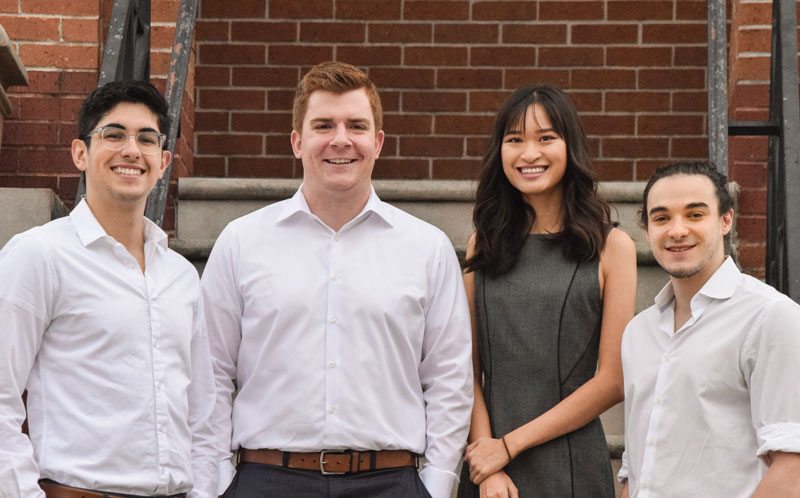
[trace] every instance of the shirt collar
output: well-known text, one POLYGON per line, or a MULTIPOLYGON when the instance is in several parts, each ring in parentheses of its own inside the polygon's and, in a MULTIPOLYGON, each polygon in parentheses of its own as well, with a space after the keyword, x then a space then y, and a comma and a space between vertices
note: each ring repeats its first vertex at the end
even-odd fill
MULTIPOLYGON (((735 291, 736 283, 741 273, 738 269, 730 256, 728 256, 707 282, 703 286, 697 293, 713 299, 726 299, 731 297, 735 291)), ((674 291, 670 280, 656 296, 654 300, 657 307, 663 312, 665 307, 671 304, 674 297, 674 291)))
MULTIPOLYGON (((72 211, 70 215, 79 237, 84 246, 88 246, 95 241, 105 237, 109 237, 94 215, 84 198, 79 203, 72 211)), ((144 217, 144 222, 143 235, 145 244, 154 243, 166 249, 168 238, 165 232, 148 218, 144 217)))
MULTIPOLYGON (((380 200, 375 191, 373 186, 370 186, 370 195, 363 209, 349 222, 345 226, 349 225, 365 217, 371 213, 374 213, 388 225, 393 227, 393 212, 389 209, 388 205, 380 200)), ((302 192, 302 183, 299 188, 286 204, 284 208, 276 220, 276 223, 280 223, 293 217, 299 213, 305 213, 310 216, 317 218, 311 211, 305 198, 302 192)))

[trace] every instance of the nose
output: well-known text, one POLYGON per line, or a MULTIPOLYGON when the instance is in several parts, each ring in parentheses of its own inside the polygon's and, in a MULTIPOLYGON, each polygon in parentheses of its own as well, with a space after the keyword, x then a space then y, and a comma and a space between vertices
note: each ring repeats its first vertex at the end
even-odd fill
POLYGON ((351 143, 347 128, 345 123, 341 123, 336 126, 333 136, 331 140, 331 145, 337 147, 344 147, 350 145, 351 143))
POLYGON ((522 160, 529 163, 533 163, 541 157, 541 151, 538 143, 534 140, 526 140, 523 145, 523 149, 521 157, 522 160))
POLYGON ((686 223, 684 219, 679 216, 675 216, 671 222, 668 233, 671 238, 675 240, 679 240, 685 237, 688 233, 688 228, 686 223))
POLYGON ((141 155, 141 152, 136 141, 136 136, 133 134, 131 134, 125 144, 121 152, 122 152, 123 156, 138 157, 141 155))

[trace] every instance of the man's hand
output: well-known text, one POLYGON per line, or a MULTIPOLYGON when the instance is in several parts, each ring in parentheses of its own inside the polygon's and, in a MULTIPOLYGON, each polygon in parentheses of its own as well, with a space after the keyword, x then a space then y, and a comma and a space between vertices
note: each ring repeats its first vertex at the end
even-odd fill
POLYGON ((519 498, 518 490, 508 475, 503 471, 499 471, 484 479, 479 486, 480 494, 480 498, 519 498))
POLYGON ((478 486, 488 477, 498 472, 508 464, 511 459, 505 445, 501 439, 485 438, 480 438, 468 446, 466 453, 466 460, 469 464, 470 468, 470 480, 478 486))

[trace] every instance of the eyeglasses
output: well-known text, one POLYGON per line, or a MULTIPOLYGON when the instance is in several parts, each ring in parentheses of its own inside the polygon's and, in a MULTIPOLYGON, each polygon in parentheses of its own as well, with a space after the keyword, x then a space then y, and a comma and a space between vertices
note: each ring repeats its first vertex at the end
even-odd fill
MULTIPOLYGON (((88 138, 94 134, 99 134, 102 140, 102 143, 105 148, 116 151, 124 149, 129 140, 130 134, 127 130, 113 126, 103 126, 90 132, 85 136, 88 138)), ((140 131, 135 136, 135 143, 142 154, 157 154, 161 152, 166 139, 166 135, 153 131, 140 131)))

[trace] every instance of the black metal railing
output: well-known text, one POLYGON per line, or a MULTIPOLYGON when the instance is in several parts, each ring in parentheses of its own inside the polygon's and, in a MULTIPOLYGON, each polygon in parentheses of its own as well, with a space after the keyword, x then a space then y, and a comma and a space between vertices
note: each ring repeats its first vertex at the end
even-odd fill
MULTIPOLYGON (((150 80, 150 0, 115 0, 97 86, 113 81, 122 81, 135 79, 150 80)), ((169 105, 168 115, 170 124, 166 147, 172 154, 173 159, 177 140, 180 135, 180 123, 182 102, 184 93, 198 4, 198 0, 181 0, 166 85, 165 97, 169 105)), ((148 197, 145 215, 160 226, 163 222, 166 201, 172 166, 170 162, 165 172, 148 197)), ((82 173, 77 194, 76 203, 85 196, 85 175, 82 173)))
POLYGON ((725 0, 708 0, 708 26, 709 156, 725 174, 728 169, 728 136, 769 136, 767 179, 767 219, 766 282, 800 303, 800 218, 795 214, 800 213, 800 108, 798 100, 797 19, 795 0, 772 0, 772 24, 769 121, 727 121, 727 56, 725 0))

